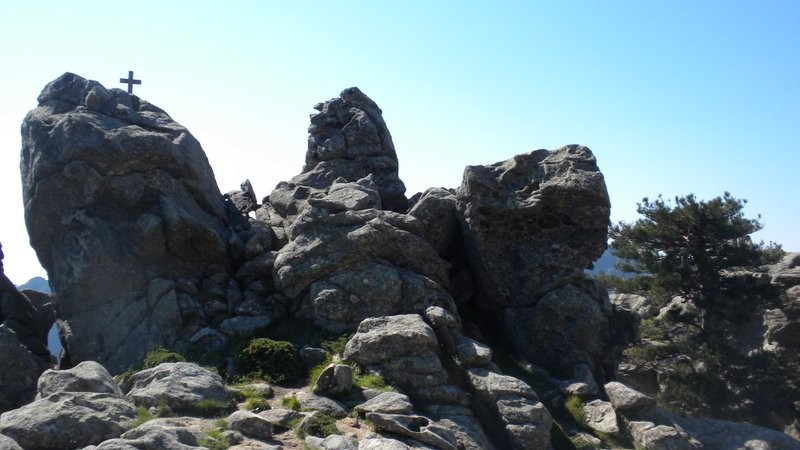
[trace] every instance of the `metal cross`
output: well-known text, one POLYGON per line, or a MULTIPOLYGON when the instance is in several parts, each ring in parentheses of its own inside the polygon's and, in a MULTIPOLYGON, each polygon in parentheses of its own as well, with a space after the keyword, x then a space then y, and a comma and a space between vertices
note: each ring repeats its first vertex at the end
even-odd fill
POLYGON ((126 84, 128 85, 127 92, 132 95, 132 87, 134 84, 138 85, 142 84, 141 80, 137 80, 133 78, 133 71, 129 71, 127 79, 123 78, 120 78, 120 83, 126 84))

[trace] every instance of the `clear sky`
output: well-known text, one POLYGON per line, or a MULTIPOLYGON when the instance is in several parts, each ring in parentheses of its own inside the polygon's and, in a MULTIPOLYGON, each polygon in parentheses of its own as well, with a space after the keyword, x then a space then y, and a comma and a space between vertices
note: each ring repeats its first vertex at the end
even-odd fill
POLYGON ((409 196, 430 186, 458 187, 465 165, 493 163, 531 150, 577 143, 591 147, 605 176, 612 202, 612 221, 636 220, 636 203, 643 197, 695 194, 705 200, 729 191, 736 197, 748 199, 747 216, 760 215, 765 228, 755 238, 782 243, 786 250, 799 251, 800 167, 800 1, 562 1, 554 2, 422 1, 249 1, 50 1, 0 2, 0 237, 6 256, 6 273, 16 284, 43 273, 30 246, 24 224, 19 173, 20 123, 45 84, 68 70, 114 88, 130 69, 144 82, 133 93, 165 110, 198 138, 208 155, 223 193, 236 188, 249 177, 259 198, 300 171, 306 148, 308 117, 315 103, 335 97, 346 87, 357 86, 377 102, 392 133, 409 196))

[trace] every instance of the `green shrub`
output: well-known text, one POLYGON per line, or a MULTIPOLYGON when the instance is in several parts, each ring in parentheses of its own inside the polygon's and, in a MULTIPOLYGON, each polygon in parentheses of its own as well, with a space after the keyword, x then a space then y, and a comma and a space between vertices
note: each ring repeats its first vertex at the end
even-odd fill
POLYGON ((145 357, 142 364, 143 368, 151 368, 166 362, 185 362, 186 360, 182 355, 178 353, 161 346, 156 346, 149 351, 145 357))
POLYGON ((394 390, 380 374, 373 372, 363 374, 359 374, 355 376, 353 381, 356 386, 363 389, 374 389, 382 391, 392 391, 394 390))
POLYGON ((346 333, 341 335, 324 340, 320 343, 320 347, 327 351, 332 355, 343 355, 345 347, 347 343, 352 337, 354 333, 346 333))
POLYGON ((300 402, 293 396, 284 396, 281 401, 282 405, 290 409, 295 411, 299 411, 301 408, 300 402))
POLYGON ((284 341, 276 341, 266 338, 258 338, 250 341, 248 345, 237 354, 235 362, 235 370, 239 376, 252 376, 261 377, 270 382, 279 384, 294 380, 302 376, 303 370, 294 347, 291 343, 284 341))

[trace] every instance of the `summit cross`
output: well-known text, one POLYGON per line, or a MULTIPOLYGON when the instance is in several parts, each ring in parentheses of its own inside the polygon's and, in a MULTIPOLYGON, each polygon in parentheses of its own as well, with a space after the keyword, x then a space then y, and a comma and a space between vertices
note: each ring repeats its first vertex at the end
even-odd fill
POLYGON ((120 83, 126 84, 128 85, 127 92, 132 95, 133 84, 139 85, 142 84, 141 80, 137 80, 133 78, 133 71, 129 71, 127 79, 123 78, 120 78, 120 83))

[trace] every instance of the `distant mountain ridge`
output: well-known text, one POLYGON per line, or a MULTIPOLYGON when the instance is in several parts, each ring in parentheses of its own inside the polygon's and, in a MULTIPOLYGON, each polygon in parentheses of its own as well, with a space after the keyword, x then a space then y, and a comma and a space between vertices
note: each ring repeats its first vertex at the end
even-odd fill
POLYGON ((36 291, 48 294, 52 294, 52 291, 50 287, 49 281, 42 277, 38 276, 31 279, 25 283, 21 285, 16 285, 17 289, 21 291, 27 289, 36 291))
MULTIPOLYGON (((47 294, 53 294, 48 280, 40 276, 36 277, 32 278, 24 284, 16 286, 19 291, 22 291, 26 289, 41 292, 47 294)), ((54 323, 48 332, 47 345, 48 350, 58 359, 62 347, 58 335, 58 331, 56 326, 54 323)))

